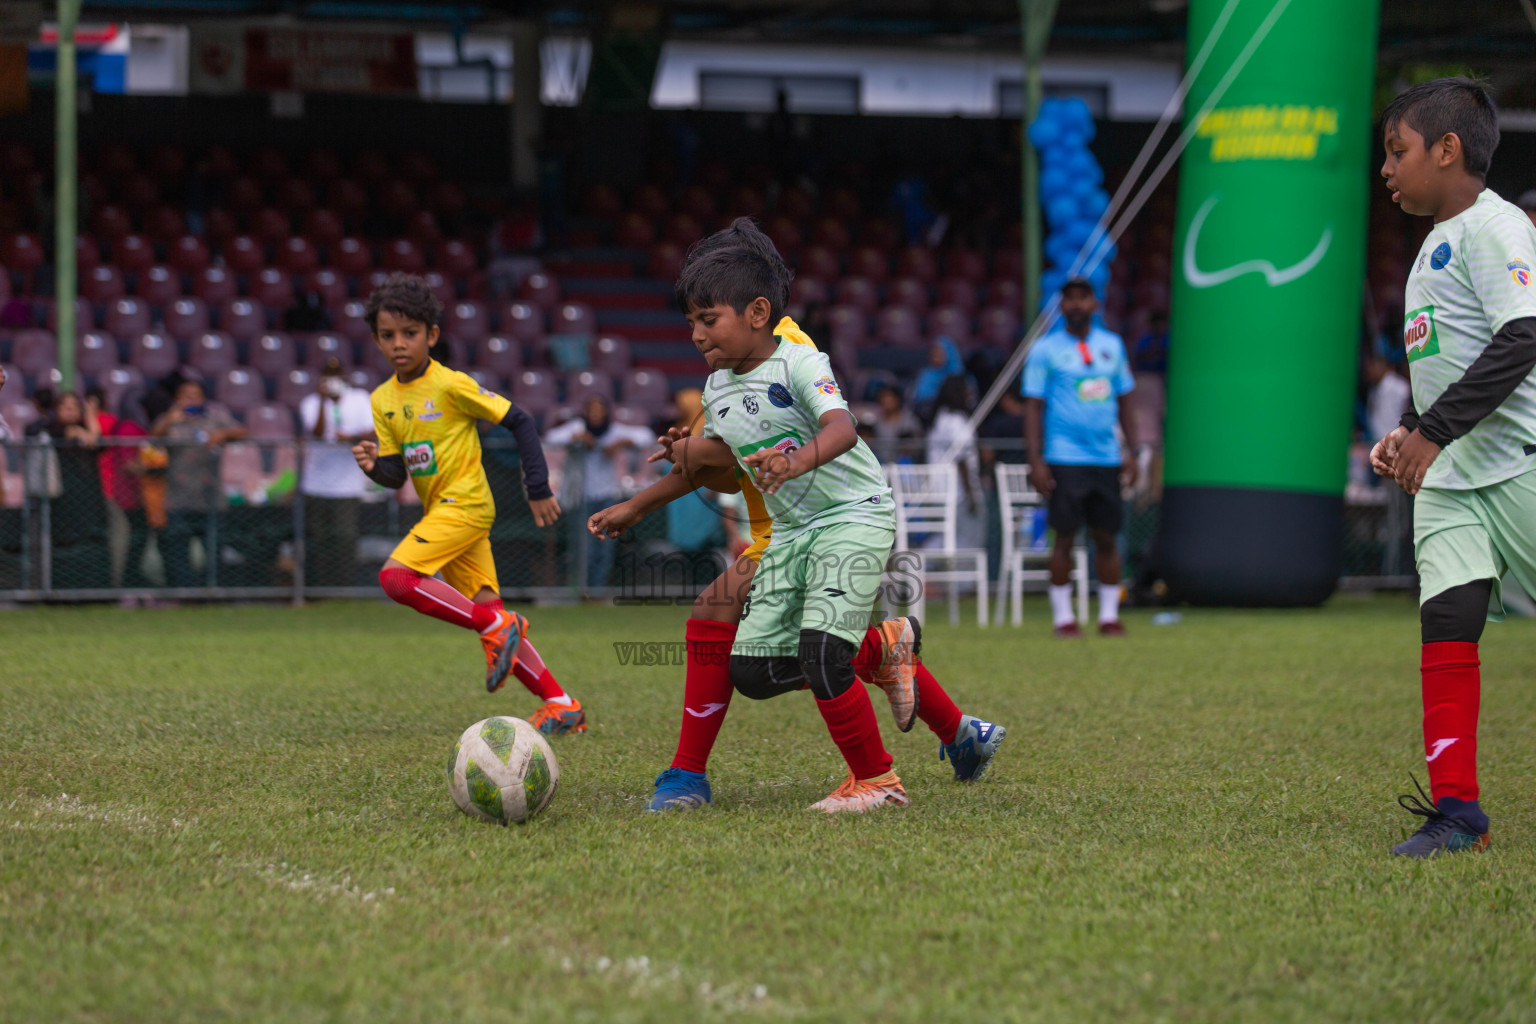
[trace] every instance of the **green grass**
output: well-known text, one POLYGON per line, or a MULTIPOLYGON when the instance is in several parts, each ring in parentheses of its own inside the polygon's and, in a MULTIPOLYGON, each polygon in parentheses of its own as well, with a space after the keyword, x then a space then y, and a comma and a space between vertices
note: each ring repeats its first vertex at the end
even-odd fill
POLYGON ((807 811, 844 773, 808 696, 733 705, 712 766, 716 805, 702 813, 642 815, 652 779, 672 754, 682 669, 620 667, 610 641, 680 639, 684 609, 538 609, 532 634, 552 668, 591 711, 592 732, 555 742, 563 774, 551 813, 528 826, 499 829, 463 817, 449 801, 442 771, 456 736, 489 713, 531 713, 534 700, 518 688, 486 696, 478 647, 467 634, 383 603, 288 608, 48 609, 0 613, 0 1020, 372 1021, 792 1019, 822 1021, 1335 1021, 1530 1020, 1536 1017, 1536 689, 1536 622, 1491 626, 1484 638, 1483 782, 1496 839, 1489 854, 1408 864, 1386 852, 1416 822, 1392 802, 1421 768, 1416 616, 1407 598, 1339 599, 1322 612, 1190 612, 1166 629, 1132 614, 1126 641, 1052 642, 1038 603, 1025 630, 928 627, 924 657, 964 708, 1008 725, 1010 735, 988 780, 956 786, 925 729, 886 736, 913 801, 911 808, 827 819, 807 811))

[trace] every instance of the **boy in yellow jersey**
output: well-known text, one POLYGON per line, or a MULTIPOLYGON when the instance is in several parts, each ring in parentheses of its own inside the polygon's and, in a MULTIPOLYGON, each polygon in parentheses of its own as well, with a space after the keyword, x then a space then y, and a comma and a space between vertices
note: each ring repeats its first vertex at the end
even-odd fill
MULTIPOLYGON (((628 501, 600 512, 589 519, 588 530, 598 537, 618 537, 649 512, 702 486, 718 491, 742 493, 749 510, 753 544, 696 599, 687 628, 687 670, 685 678, 685 708, 677 751, 671 766, 660 775, 648 810, 687 809, 712 802, 706 773, 707 761, 731 700, 730 652, 762 554, 770 544, 773 522, 761 493, 740 469, 699 469, 685 474, 679 465, 669 476, 628 501)), ((858 679, 886 690, 898 728, 906 732, 919 716, 941 740, 941 756, 949 756, 959 781, 980 778, 1007 732, 1003 728, 962 713, 919 660, 921 629, 915 618, 897 618, 867 629, 851 663, 858 679)), ((714 249, 735 250, 745 264, 769 272, 756 283, 776 297, 779 310, 787 299, 788 276, 770 242, 749 222, 740 221, 695 247, 689 261, 714 249)), ((777 339, 815 349, 814 342, 786 315, 772 330, 777 339)), ((672 458, 674 446, 692 432, 685 426, 657 439, 664 448, 650 459, 672 458)), ((866 807, 840 804, 827 810, 862 810, 866 807)), ((725 414, 751 414, 751 404, 725 414)), ((680 281, 680 302, 687 297, 680 281)), ((777 404, 770 389, 768 403, 777 404)))
POLYGON ((529 721, 546 734, 586 731, 582 707, 561 688, 526 637, 527 619, 503 607, 489 537, 496 509, 482 465, 477 419, 502 424, 517 439, 532 515, 540 528, 555 523, 561 511, 551 491, 536 426, 527 414, 506 399, 481 387, 474 379, 431 360, 428 353, 439 336, 442 305, 422 278, 394 273, 369 296, 365 314, 376 343, 394 368, 394 375, 372 393, 372 409, 378 442, 363 441, 352 449, 359 467, 380 485, 397 489, 410 479, 423 503, 424 515, 395 550, 380 572, 380 585, 392 599, 425 614, 479 632, 486 655, 486 690, 496 692, 511 673, 545 702, 529 721))

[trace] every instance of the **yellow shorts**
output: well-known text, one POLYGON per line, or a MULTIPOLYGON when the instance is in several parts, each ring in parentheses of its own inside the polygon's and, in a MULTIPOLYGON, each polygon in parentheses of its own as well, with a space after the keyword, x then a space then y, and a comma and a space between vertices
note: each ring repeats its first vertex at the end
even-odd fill
POLYGON ((755 562, 760 562, 763 554, 768 546, 771 539, 771 534, 759 537, 754 536, 751 544, 738 556, 748 558, 755 562))
POLYGON ((489 539, 489 527, 466 522, 458 512, 434 509, 415 525, 392 553, 392 558, 413 570, 429 576, 441 572, 445 582, 459 592, 472 599, 483 587, 499 593, 499 585, 489 539))

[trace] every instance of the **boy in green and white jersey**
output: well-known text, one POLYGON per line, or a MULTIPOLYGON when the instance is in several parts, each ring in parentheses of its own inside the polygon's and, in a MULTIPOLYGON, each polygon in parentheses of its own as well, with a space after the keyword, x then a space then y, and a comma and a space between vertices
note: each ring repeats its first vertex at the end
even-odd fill
POLYGON ((1402 806, 1428 820, 1393 853, 1413 857, 1487 848, 1490 822, 1478 803, 1476 731, 1480 694, 1478 644, 1486 618, 1504 618, 1498 582, 1507 570, 1529 592, 1536 593, 1536 281, 1536 229, 1522 211, 1485 187, 1483 180, 1498 142, 1497 113, 1482 85, 1462 77, 1425 82, 1398 95, 1382 117, 1386 158, 1381 173, 1404 211, 1436 220, 1410 272, 1406 295, 1404 337, 1412 385, 1413 411, 1371 451, 1373 467, 1414 495, 1415 553, 1421 584, 1423 733, 1431 790, 1430 802, 1401 797, 1402 806))

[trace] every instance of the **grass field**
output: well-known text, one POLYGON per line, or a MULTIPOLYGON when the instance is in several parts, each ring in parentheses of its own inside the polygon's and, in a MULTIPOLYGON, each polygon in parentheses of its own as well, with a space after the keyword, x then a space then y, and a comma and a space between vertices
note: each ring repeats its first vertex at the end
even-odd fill
POLYGON ((1387 857, 1388 847, 1418 823, 1392 801, 1420 771, 1416 614, 1408 598, 1338 599, 1321 612, 1190 612, 1169 628, 1132 614, 1127 640, 1047 640, 1040 604, 1026 630, 928 627, 924 657, 965 709, 1008 725, 1009 736, 989 778, 972 788, 956 785, 926 730, 887 735, 913 806, 829 820, 807 811, 844 773, 809 698, 734 703, 712 766, 716 805, 688 814, 643 815, 652 780, 672 754, 682 669, 620 667, 612 641, 680 639, 684 609, 536 609, 532 634, 553 669, 590 710, 592 731, 555 742, 564 777, 550 814, 528 826, 500 829, 467 819, 450 803, 442 773, 455 737, 479 717, 533 711, 526 692, 483 693, 478 645, 466 634, 384 603, 285 608, 49 609, 0 613, 0 1019, 7 1021, 375 1021, 792 1019, 814 1021, 1401 1021, 1536 1020, 1536 621, 1490 627, 1484 639, 1483 783, 1496 839, 1490 853, 1415 864, 1387 857))

